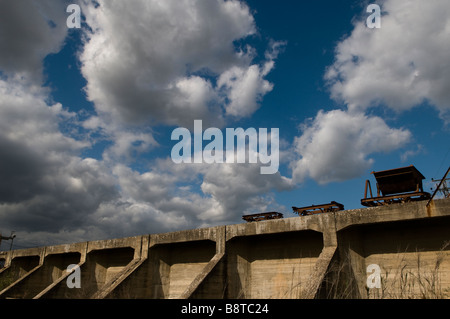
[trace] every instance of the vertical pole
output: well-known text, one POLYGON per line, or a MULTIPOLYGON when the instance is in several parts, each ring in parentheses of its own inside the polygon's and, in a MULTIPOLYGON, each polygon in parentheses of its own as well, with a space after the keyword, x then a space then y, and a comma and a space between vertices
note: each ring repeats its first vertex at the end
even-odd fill
POLYGON ((442 185, 450 171, 450 167, 449 167, 443 178, 441 180, 439 184, 433 194, 432 197, 431 197, 426 205, 428 207, 431 202, 439 189, 442 185))

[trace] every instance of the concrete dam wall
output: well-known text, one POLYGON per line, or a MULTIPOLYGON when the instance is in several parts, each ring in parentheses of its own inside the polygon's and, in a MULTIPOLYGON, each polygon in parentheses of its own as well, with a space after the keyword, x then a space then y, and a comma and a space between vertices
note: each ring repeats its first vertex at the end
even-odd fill
POLYGON ((359 298, 450 298, 450 199, 433 200, 428 207, 424 201, 248 223, 134 237, 1 252, 0 256, 3 266, 0 270, 0 298, 42 299, 47 298, 63 299, 67 298, 100 299, 106 298, 139 299, 234 299, 359 298), (79 278, 78 288, 68 284, 75 278, 79 278), (78 265, 72 272, 68 271, 69 265, 78 265))

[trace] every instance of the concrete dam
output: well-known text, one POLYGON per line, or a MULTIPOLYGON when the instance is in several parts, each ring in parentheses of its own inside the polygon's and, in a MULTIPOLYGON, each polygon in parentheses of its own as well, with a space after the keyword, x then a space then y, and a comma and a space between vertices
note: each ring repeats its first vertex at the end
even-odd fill
POLYGON ((0 299, 21 299, 68 298, 93 299, 115 298, 124 299, 249 299, 366 298, 450 298, 450 199, 431 200, 429 207, 422 201, 255 222, 133 237, 0 252, 3 267, 0 271, 0 299), (77 270, 79 284, 76 288, 69 284, 77 270), (76 265, 77 269, 68 270, 68 265, 76 265))

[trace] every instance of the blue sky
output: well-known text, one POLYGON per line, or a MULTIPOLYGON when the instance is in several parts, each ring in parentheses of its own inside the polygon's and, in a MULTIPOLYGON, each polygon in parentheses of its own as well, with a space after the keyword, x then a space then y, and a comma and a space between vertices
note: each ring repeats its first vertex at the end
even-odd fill
POLYGON ((450 4, 445 0, 327 1, 195 0, 71 1, 8 1, 0 3, 0 129, 0 228, 3 235, 15 230, 17 248, 156 233, 242 222, 241 215, 267 211, 280 211, 287 217, 294 217, 291 206, 306 206, 338 201, 348 209, 360 208, 366 179, 373 180, 372 171, 415 165, 424 175, 427 191, 445 172, 450 162, 450 4), (203 121, 204 128, 278 128, 280 133, 280 166, 277 175, 260 175, 259 164, 176 164, 170 159, 171 149, 177 143, 170 138, 174 128, 192 126, 195 119, 203 121), (66 7, 72 3, 79 4, 82 15, 81 29, 68 29, 66 7), (366 8, 372 2, 382 8, 381 28, 368 29, 366 8))

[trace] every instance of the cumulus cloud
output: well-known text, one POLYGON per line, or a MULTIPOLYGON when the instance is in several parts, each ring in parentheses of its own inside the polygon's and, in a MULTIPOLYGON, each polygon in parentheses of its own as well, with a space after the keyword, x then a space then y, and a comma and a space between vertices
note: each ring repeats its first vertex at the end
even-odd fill
POLYGON ((281 191, 288 190, 292 188, 291 180, 278 174, 266 175, 260 174, 260 166, 247 164, 215 164, 207 167, 204 173, 201 188, 205 194, 209 194, 220 203, 224 212, 228 212, 240 215, 251 210, 253 213, 264 212, 272 204, 270 200, 266 200, 270 197, 270 193, 275 190, 281 191), (254 205, 254 199, 259 199, 259 205, 254 205), (264 194, 268 194, 267 199, 264 194))
POLYGON ((268 74, 257 65, 253 65, 247 68, 234 67, 224 72, 218 80, 218 86, 224 91, 226 96, 228 96, 229 101, 226 105, 226 113, 238 117, 245 117, 253 114, 258 107, 258 103, 261 97, 272 90, 273 85, 263 78, 268 74))
POLYGON ((154 160, 152 168, 145 172, 139 172, 116 160, 98 160, 81 157, 81 151, 91 146, 87 141, 75 139, 60 132, 59 125, 76 116, 62 108, 61 104, 47 104, 48 98, 44 89, 0 80, 0 127, 2 133, 0 139, 0 173, 2 177, 0 184, 0 218, 3 229, 14 229, 20 234, 22 245, 36 242, 43 244, 107 238, 233 223, 244 214, 279 209, 279 205, 275 202, 272 191, 290 189, 292 185, 290 180, 278 174, 260 175, 260 165, 243 164, 178 165, 167 159, 154 160))
POLYGON ((411 139, 411 133, 407 130, 390 128, 380 117, 370 117, 360 112, 351 112, 339 110, 335 110, 327 112, 320 111, 312 121, 305 123, 302 127, 302 135, 294 139, 295 150, 300 158, 292 162, 293 178, 297 183, 302 182, 307 178, 312 178, 318 182, 323 184, 331 182, 347 180, 362 175, 373 164, 373 160, 369 156, 375 153, 392 151, 402 146, 411 139))
POLYGON ((152 159, 152 166, 145 172, 139 172, 129 166, 131 161, 159 146, 153 135, 153 124, 192 125, 194 118, 221 125, 230 117, 237 118, 249 116, 258 108, 261 98, 273 88, 265 78, 273 67, 282 43, 270 42, 265 56, 256 64, 254 48, 236 44, 256 33, 255 23, 248 7, 240 1, 145 1, 141 0, 121 1, 79 1, 88 27, 80 53, 81 71, 86 80, 86 94, 94 102, 96 114, 83 122, 63 105, 52 102, 51 90, 43 86, 43 61, 47 56, 60 50, 67 35, 65 1, 2 1, 1 7, 0 70, 0 214, 2 229, 16 230, 22 245, 47 244, 107 238, 198 227, 234 222, 244 213, 278 208, 271 191, 289 189, 292 182, 278 174, 261 176, 260 165, 233 164, 215 165, 176 165, 169 159, 152 159), (98 136, 110 142, 101 159, 86 158, 81 154, 92 146, 98 136), (71 128, 84 134, 71 135, 71 128))
POLYGON ((101 0, 95 8, 90 1, 85 1, 84 15, 91 30, 81 55, 82 71, 88 82, 86 89, 88 96, 94 103, 100 115, 108 115, 111 120, 128 124, 159 123, 181 126, 192 126, 193 119, 200 119, 220 127, 229 115, 241 117, 251 115, 258 107, 258 102, 273 87, 264 78, 270 70, 275 55, 267 55, 268 59, 260 65, 253 62, 254 50, 246 44, 239 48, 236 43, 256 33, 255 21, 247 5, 240 1, 222 1, 176 0, 158 1, 154 0, 110 1, 101 0))
POLYGON ((178 192, 176 171, 170 173, 158 172, 157 168, 145 173, 139 173, 116 160, 99 160, 81 157, 81 151, 91 146, 86 140, 77 140, 60 132, 59 126, 76 115, 64 110, 60 104, 47 104, 48 97, 46 89, 16 82, 0 81, 0 126, 1 132, 0 141, 0 217, 2 228, 14 230, 20 235, 19 245, 25 245, 59 243, 125 236, 134 234, 165 231, 198 226, 199 219, 197 215, 214 208, 217 204, 197 193, 190 191, 178 192))
POLYGON ((43 62, 48 55, 59 52, 67 35, 66 18, 66 9, 67 1, 40 1, 25 0, 21 1, 1 1, 0 6, 0 175, 0 217, 2 230, 16 230, 20 235, 23 244, 32 241, 40 243, 47 243, 57 239, 66 241, 88 235, 90 215, 100 204, 117 196, 116 186, 107 169, 101 162, 79 156, 82 151, 91 145, 85 140, 77 139, 63 133, 60 125, 65 124, 65 131, 76 122, 76 114, 69 112, 59 103, 52 102, 49 89, 41 86, 45 82, 43 62))
MULTIPOLYGON (((369 29, 366 24, 367 14, 354 20, 354 28, 349 36, 340 41, 336 46, 334 63, 326 69, 325 80, 329 86, 332 98, 343 104, 344 110, 320 111, 315 118, 301 125, 302 134, 294 140, 295 153, 300 157, 291 161, 294 182, 302 183, 307 177, 322 183, 347 180, 365 173, 373 163, 372 154, 389 152, 404 147, 412 138, 412 134, 409 130, 401 128, 392 128, 380 117, 366 114, 369 108, 382 105, 398 112, 410 109, 426 101, 436 107, 444 120, 449 121, 450 99, 450 31, 450 7, 446 0, 435 0, 424 2, 417 0, 386 0, 379 3, 382 9, 381 28, 369 29)), ((423 150, 419 148, 415 150, 405 150, 401 157, 403 161, 423 150)))
POLYGON ((447 0, 433 0, 424 2, 419 0, 387 0, 380 3, 382 12, 380 29, 368 29, 364 20, 356 20, 352 33, 337 45, 334 64, 327 70, 326 77, 330 84, 332 96, 348 105, 350 109, 358 109, 363 110, 379 104, 383 104, 397 111, 409 109, 423 102, 428 102, 435 106, 440 112, 442 117, 449 120, 450 100, 450 24, 450 7, 447 0))
POLYGON ((114 167, 113 171, 120 194, 111 200, 105 200, 94 210, 89 214, 89 224, 84 225, 99 237, 101 235, 106 238, 113 236, 120 237, 135 234, 160 233, 162 232, 235 223, 245 214, 285 209, 274 201, 273 190, 287 190, 292 188, 291 181, 279 175, 259 175, 259 167, 254 167, 247 164, 219 164, 203 165, 175 164, 169 159, 160 159, 155 162, 152 170, 144 173, 138 172, 127 166, 119 164, 114 167))
POLYGON ((43 59, 50 53, 57 53, 60 49, 67 33, 65 8, 66 10, 67 1, 60 1, 44 0, 40 1, 26 0, 20 1, 0 1, 0 70, 5 74, 11 77, 20 78, 25 78, 32 81, 42 82, 43 59))
POLYGON ((157 161, 153 171, 141 174, 123 167, 116 171, 120 177, 120 184, 124 194, 130 194, 129 198, 144 202, 152 203, 158 210, 187 218, 189 225, 207 224, 211 225, 218 222, 232 221, 248 211, 258 212, 274 205, 279 208, 270 198, 270 192, 277 190, 287 190, 292 188, 291 180, 282 176, 278 173, 271 175, 260 175, 260 165, 242 164, 175 164, 169 159, 157 161), (255 198, 259 198, 259 204, 255 205, 255 198))
POLYGON ((105 167, 98 161, 91 159, 83 159, 78 156, 81 150, 90 145, 86 142, 74 139, 61 133, 59 127, 60 121, 74 115, 63 110, 60 104, 48 105, 45 101, 47 97, 40 88, 13 82, 0 81, 0 127, 2 133, 0 139, 0 173, 2 177, 0 185, 0 215, 2 226, 19 231, 45 231, 53 232, 64 229, 73 230, 85 223, 89 213, 96 209, 101 202, 111 199, 117 192, 114 183, 105 167))

